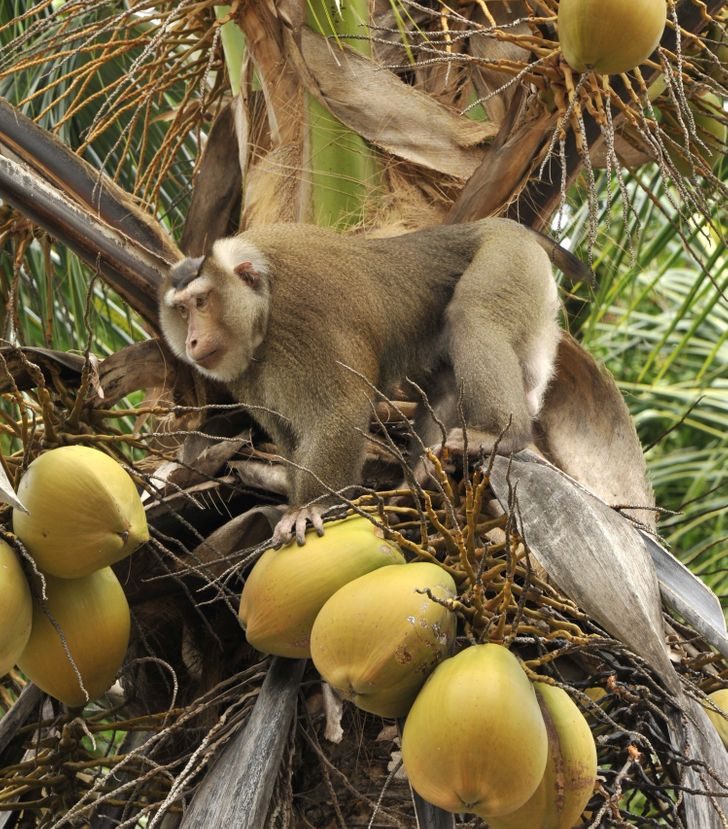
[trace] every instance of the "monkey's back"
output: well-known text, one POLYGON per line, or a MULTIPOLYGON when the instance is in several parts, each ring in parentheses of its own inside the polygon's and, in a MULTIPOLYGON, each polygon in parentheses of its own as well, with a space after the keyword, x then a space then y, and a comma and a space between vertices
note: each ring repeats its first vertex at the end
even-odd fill
POLYGON ((251 229, 243 237, 264 251, 270 265, 271 325, 266 341, 290 363, 305 367, 312 359, 319 363, 324 353, 363 372, 369 380, 385 384, 399 379, 405 373, 417 375, 429 369, 434 349, 432 340, 442 328, 442 318, 456 283, 477 250, 481 233, 480 224, 440 227, 383 239, 367 239, 309 225, 287 224, 251 229))
POLYGON ((260 356, 259 370, 248 371, 239 392, 253 395, 274 409, 280 402, 265 373, 266 362, 281 367, 289 382, 304 384, 313 375, 318 381, 306 393, 331 401, 343 393, 361 393, 362 380, 341 368, 342 363, 385 391, 406 377, 425 384, 428 373, 439 368, 449 353, 447 337, 453 335, 453 323, 459 317, 451 301, 457 285, 457 312, 467 309, 471 329, 495 324, 512 314, 507 300, 516 287, 523 296, 517 318, 524 320, 513 339, 520 339, 541 326, 542 307, 548 305, 547 316, 552 316, 555 291, 548 259, 534 233, 509 219, 491 218, 468 224, 440 226, 388 238, 369 239, 304 224, 273 225, 249 230, 241 235, 263 253, 268 265, 270 300, 269 327, 260 356), (492 268, 484 249, 500 251, 492 268), (543 265, 539 269, 530 267, 534 256, 543 265), (477 254, 479 266, 470 268, 477 254), (447 313, 452 323, 444 324, 447 313))

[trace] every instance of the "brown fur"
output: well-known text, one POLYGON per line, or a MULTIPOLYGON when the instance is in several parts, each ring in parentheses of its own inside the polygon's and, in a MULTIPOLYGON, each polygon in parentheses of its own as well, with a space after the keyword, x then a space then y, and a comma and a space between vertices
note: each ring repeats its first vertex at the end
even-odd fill
MULTIPOLYGON (((385 391, 407 377, 426 387, 434 405, 451 424, 461 383, 466 424, 492 440, 512 422, 502 449, 516 449, 531 441, 531 425, 552 372, 558 338, 556 289, 545 250, 551 245, 509 219, 487 219, 476 223, 439 227, 385 239, 355 238, 312 226, 289 224, 253 229, 237 237, 217 241, 195 278, 178 295, 168 280, 162 291, 160 314, 163 333, 178 355, 195 365, 196 355, 213 354, 200 370, 225 382, 239 401, 271 410, 252 412, 297 467, 289 469, 289 501, 297 509, 326 492, 316 477, 336 491, 359 481, 371 391, 355 372, 385 391), (194 307, 203 295, 206 308, 194 307), (179 317, 179 305, 188 319, 179 317)), ((419 425, 427 442, 432 437, 423 421, 419 425)))

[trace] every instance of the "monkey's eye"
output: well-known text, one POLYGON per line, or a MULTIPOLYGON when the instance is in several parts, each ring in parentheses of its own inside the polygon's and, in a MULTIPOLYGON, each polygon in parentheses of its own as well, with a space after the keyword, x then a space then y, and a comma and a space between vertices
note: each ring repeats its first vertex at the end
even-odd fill
POLYGON ((179 315, 183 320, 186 320, 188 316, 188 310, 186 306, 181 304, 176 304, 175 309, 179 315))
POLYGON ((207 306, 208 300, 208 294, 203 294, 195 297, 195 308, 199 310, 203 309, 207 306))

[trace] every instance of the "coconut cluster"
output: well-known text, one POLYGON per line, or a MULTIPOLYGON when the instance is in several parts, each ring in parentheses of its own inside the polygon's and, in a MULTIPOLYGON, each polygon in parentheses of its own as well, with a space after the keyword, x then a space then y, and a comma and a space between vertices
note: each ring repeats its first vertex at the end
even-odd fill
POLYGON ((312 536, 302 549, 294 545, 265 552, 248 577, 242 594, 239 614, 249 642, 259 650, 278 655, 311 658, 320 675, 343 697, 364 710, 384 717, 406 717, 402 735, 402 762, 414 789, 428 802, 454 813, 471 812, 487 819, 491 829, 569 829, 578 822, 596 783, 597 757, 593 737, 585 719, 566 691, 545 682, 532 683, 515 655, 499 644, 471 645, 453 656, 457 619, 454 611, 457 589, 451 574, 434 562, 406 562, 400 551, 366 518, 355 516, 330 524, 322 537, 312 536))
POLYGON ((545 682, 531 683, 517 658, 505 647, 492 643, 471 646, 441 663, 429 677, 408 714, 402 734, 402 758, 412 786, 426 800, 448 811, 472 813, 486 819, 491 829, 572 829, 577 823, 595 788, 597 768, 596 747, 588 723, 565 690, 545 682))
POLYGON ((440 566, 423 562, 407 564, 398 547, 384 538, 379 528, 364 517, 354 516, 328 524, 323 537, 311 537, 302 549, 292 544, 280 550, 268 550, 256 564, 245 583, 238 614, 249 642, 264 653, 312 659, 321 676, 343 697, 364 710, 388 717, 404 716, 429 673, 449 651, 455 639, 456 617, 447 603, 457 595, 453 578, 440 566))
POLYGON ((103 693, 112 684, 122 664, 129 642, 130 614, 124 592, 110 565, 129 555, 149 538, 145 512, 132 477, 112 458, 99 450, 81 446, 65 446, 43 453, 30 464, 18 487, 18 497, 28 511, 13 510, 13 531, 29 553, 41 578, 33 574, 31 589, 14 549, 0 541, 0 676, 17 664, 21 671, 42 690, 70 706, 80 706, 103 693))

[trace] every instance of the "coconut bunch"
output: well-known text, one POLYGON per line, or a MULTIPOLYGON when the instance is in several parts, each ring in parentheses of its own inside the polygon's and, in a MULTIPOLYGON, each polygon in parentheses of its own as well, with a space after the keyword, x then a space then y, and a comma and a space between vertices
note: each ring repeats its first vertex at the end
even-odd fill
POLYGON ((532 683, 516 655, 500 644, 471 645, 455 655, 459 603, 455 574, 435 559, 407 561, 395 544, 384 538, 382 528, 366 517, 356 515, 331 524, 323 537, 311 536, 302 550, 294 545, 267 551, 252 570, 242 592, 239 615, 249 642, 266 653, 294 657, 310 657, 322 678, 341 696, 365 711, 385 717, 406 718, 402 739, 402 759, 413 788, 426 800, 453 813, 469 812, 487 818, 493 828, 573 826, 592 795, 596 779, 596 748, 587 722, 566 691, 549 683, 532 683))
MULTIPOLYGON (((248 575, 241 596, 239 616, 250 644, 268 654, 311 659, 316 670, 338 695, 363 711, 402 721, 401 762, 412 786, 424 799, 445 810, 479 816, 493 829, 571 829, 587 811, 595 816, 601 796, 594 797, 599 766, 603 798, 623 760, 615 734, 645 734, 645 745, 668 747, 648 771, 660 788, 674 756, 666 720, 655 715, 671 705, 665 691, 647 679, 643 668, 621 644, 613 640, 549 582, 547 575, 532 562, 510 515, 490 516, 488 474, 477 470, 460 484, 442 474, 440 494, 421 491, 423 514, 399 506, 384 517, 381 504, 359 499, 360 514, 327 524, 324 536, 310 535, 305 546, 266 551, 248 575)), ((704 694, 704 705, 721 737, 725 735, 726 690, 704 694)), ((616 787, 628 792, 631 785, 622 779, 616 787)))
POLYGON ((597 752, 591 730, 580 710, 563 689, 544 682, 531 682, 514 654, 500 644, 471 645, 437 666, 418 695, 406 719, 402 736, 402 760, 413 788, 428 801, 452 813, 472 813, 486 819, 491 829, 569 829, 576 825, 592 795, 597 777, 597 752))
POLYGON ((19 484, 17 496, 26 509, 13 509, 13 531, 31 560, 32 574, 28 581, 17 554, 5 541, 0 544, 0 676, 15 665, 45 692, 72 707, 81 706, 104 693, 113 682, 123 662, 129 641, 130 615, 124 592, 110 565, 131 554, 149 538, 145 512, 133 480, 118 462, 100 450, 76 445, 52 449, 38 456, 28 467, 19 484))

